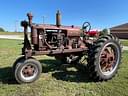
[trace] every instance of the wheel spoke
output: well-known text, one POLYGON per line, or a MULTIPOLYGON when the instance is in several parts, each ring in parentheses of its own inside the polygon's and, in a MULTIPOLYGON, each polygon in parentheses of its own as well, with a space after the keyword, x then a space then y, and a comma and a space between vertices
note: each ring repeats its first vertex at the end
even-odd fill
POLYGON ((113 65, 115 61, 114 51, 112 47, 110 46, 108 46, 102 51, 100 59, 100 64, 102 72, 111 72, 112 71, 114 66, 113 65))

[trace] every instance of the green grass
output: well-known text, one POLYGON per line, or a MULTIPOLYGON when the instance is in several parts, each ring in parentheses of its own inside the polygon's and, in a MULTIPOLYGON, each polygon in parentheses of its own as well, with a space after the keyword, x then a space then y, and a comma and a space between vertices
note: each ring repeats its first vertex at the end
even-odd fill
POLYGON ((128 46, 128 40, 126 39, 122 39, 121 42, 123 46, 128 46))
POLYGON ((14 61, 16 60, 16 58, 20 56, 22 45, 21 46, 22 41, 14 40, 8 40, 0 39, 0 96, 128 96, 128 58, 127 60, 128 55, 128 51, 124 51, 123 56, 122 63, 121 65, 118 73, 113 79, 106 82, 94 82, 88 79, 88 73, 86 72, 79 71, 76 69, 72 67, 68 67, 67 69, 69 70, 65 70, 64 66, 61 66, 59 62, 54 59, 53 57, 43 56, 38 56, 37 59, 40 60, 41 63, 43 67, 43 72, 41 75, 40 79, 33 83, 29 84, 16 84, 16 83, 13 77, 11 69, 12 66, 14 61))

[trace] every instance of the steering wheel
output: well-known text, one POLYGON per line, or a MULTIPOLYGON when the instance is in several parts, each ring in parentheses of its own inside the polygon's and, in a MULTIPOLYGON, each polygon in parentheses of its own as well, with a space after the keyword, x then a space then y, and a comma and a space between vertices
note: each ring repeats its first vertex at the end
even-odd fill
POLYGON ((91 30, 91 26, 89 22, 84 22, 82 26, 83 33, 84 32, 89 32, 91 30))

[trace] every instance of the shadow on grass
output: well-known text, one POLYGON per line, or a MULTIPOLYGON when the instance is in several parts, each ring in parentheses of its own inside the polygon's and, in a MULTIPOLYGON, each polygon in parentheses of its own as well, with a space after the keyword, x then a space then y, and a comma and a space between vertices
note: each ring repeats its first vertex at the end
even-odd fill
POLYGON ((52 72, 52 76, 56 78, 57 80, 61 80, 71 82, 91 82, 93 81, 89 78, 89 74, 86 68, 86 66, 84 66, 81 64, 60 64, 62 63, 58 61, 53 59, 54 60, 40 60, 40 61, 43 66, 43 68, 42 68, 44 73, 51 72, 52 72), (72 70, 67 70, 69 67, 69 69, 71 68, 72 70))
MULTIPOLYGON (((38 60, 41 62, 43 71, 41 72, 45 73, 52 72, 52 76, 56 78, 57 80, 61 80, 71 82, 92 82, 90 78, 89 80, 88 72, 86 71, 86 67, 82 65, 78 64, 80 65, 76 64, 60 64, 62 63, 58 61, 53 59, 54 60, 50 59, 47 59, 43 60, 38 60), (73 68, 73 70, 66 70, 69 68, 73 68), (74 70, 74 68, 76 69, 78 70, 74 70)), ((12 67, 6 67, 4 68, 0 68, 0 82, 2 82, 4 84, 17 84, 16 79, 15 81, 14 76, 12 71, 12 67)))
POLYGON ((59 70, 60 66, 61 66, 61 62, 53 59, 47 59, 43 60, 39 60, 42 65, 42 71, 43 73, 52 72, 58 70, 59 70))
POLYGON ((16 80, 15 80, 13 75, 12 68, 10 67, 6 67, 4 68, 0 68, 0 82, 4 83, 5 84, 16 84, 16 80))

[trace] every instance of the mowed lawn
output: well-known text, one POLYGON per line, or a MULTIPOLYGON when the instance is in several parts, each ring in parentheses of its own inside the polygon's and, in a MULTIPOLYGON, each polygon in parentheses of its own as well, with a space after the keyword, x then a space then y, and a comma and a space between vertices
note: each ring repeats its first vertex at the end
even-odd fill
POLYGON ((127 46, 128 46, 128 40, 126 39, 122 39, 121 41, 122 45, 127 46))
POLYGON ((118 72, 118 73, 113 79, 106 82, 95 82, 91 81, 88 77, 88 73, 86 71, 82 71, 78 70, 71 66, 62 66, 59 61, 57 61, 52 57, 45 56, 41 56, 35 57, 41 62, 43 69, 43 71, 40 78, 35 82, 30 84, 16 84, 12 72, 12 68, 11 70, 14 60, 15 62, 16 58, 20 56, 21 52, 22 45, 22 41, 14 40, 8 40, 0 39, 0 96, 128 96, 128 51, 124 51, 123 54, 122 63, 118 72))

